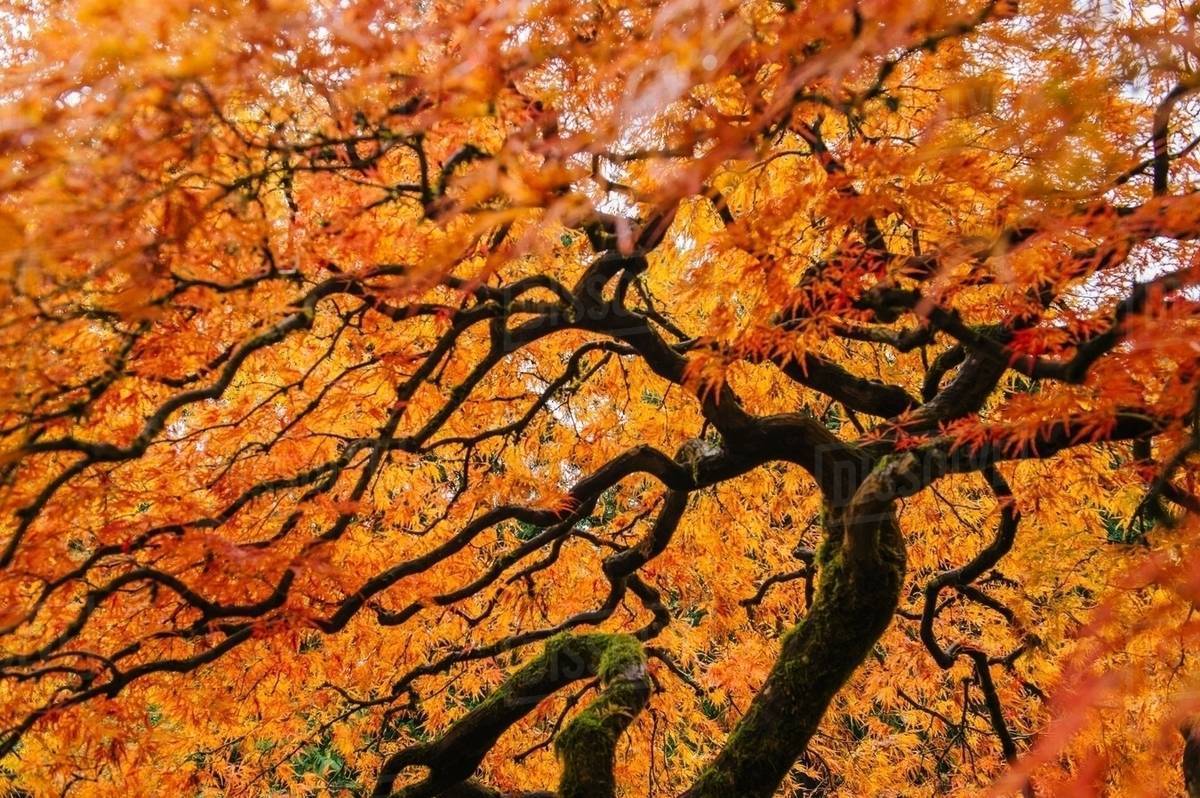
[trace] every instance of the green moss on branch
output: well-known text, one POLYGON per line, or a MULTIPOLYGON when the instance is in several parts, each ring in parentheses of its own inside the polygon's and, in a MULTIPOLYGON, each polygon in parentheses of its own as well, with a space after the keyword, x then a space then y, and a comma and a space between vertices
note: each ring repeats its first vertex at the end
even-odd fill
MULTIPOLYGON (((577 746, 570 740, 591 741, 590 728, 600 729, 603 739, 611 739, 610 749, 615 750, 615 739, 645 703, 649 691, 642 645, 631 636, 604 633, 574 635, 563 633, 547 641, 541 654, 526 664, 470 712, 458 720, 437 740, 405 749, 392 756, 381 771, 372 795, 376 798, 393 795, 394 782, 407 768, 427 768, 425 779, 399 791, 404 798, 423 798, 447 794, 464 786, 502 734, 533 710, 541 701, 564 686, 581 679, 599 677, 604 691, 560 736, 560 752, 564 751, 564 783, 577 760, 572 754, 577 746)), ((612 754, 610 750, 607 771, 610 782, 612 754)), ((573 795, 612 795, 585 791, 573 795)))
POLYGON ((645 654, 642 645, 631 636, 614 635, 601 658, 597 674, 602 684, 602 694, 573 719, 556 740, 556 750, 562 764, 562 775, 559 787, 559 798, 611 798, 615 793, 615 752, 618 739, 646 703, 651 692, 645 654))
POLYGON ((763 686, 711 765, 703 773, 684 798, 767 798, 773 794, 814 734, 831 700, 860 665, 889 624, 899 600, 904 573, 903 544, 893 517, 879 520, 877 543, 871 556, 849 556, 843 545, 841 518, 826 516, 827 540, 817 558, 820 567, 818 591, 806 617, 783 638, 780 655, 763 686))

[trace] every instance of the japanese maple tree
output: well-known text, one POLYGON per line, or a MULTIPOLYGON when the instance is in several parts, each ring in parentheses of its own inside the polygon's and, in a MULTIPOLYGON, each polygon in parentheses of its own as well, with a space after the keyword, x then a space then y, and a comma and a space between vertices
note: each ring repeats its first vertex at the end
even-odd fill
POLYGON ((1200 669, 1190 652, 1200 639, 1200 496, 1200 3, 1126 0, 584 0, 4 0, 0 63, 0 791, 6 796, 559 796, 1156 795, 1200 792, 1200 669))

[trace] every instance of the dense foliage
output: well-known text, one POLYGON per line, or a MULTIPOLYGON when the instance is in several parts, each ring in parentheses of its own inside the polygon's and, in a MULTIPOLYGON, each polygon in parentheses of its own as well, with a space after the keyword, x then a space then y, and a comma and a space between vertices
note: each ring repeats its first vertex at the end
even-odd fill
POLYGON ((1200 758, 1197 685, 1200 403, 1200 71, 1200 5, 1179 0, 661 0, 4 0, 0 19, 0 788, 6 795, 751 796, 1178 794, 1200 758))

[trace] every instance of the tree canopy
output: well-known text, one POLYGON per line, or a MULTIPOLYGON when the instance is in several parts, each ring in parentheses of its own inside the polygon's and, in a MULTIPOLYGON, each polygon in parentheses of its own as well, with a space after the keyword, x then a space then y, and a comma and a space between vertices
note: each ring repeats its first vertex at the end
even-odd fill
POLYGON ((0 795, 23 796, 557 796, 1157 795, 1200 792, 1198 493, 1200 437, 1200 5, 1179 0, 579 0, 3 0, 0 25, 0 795))

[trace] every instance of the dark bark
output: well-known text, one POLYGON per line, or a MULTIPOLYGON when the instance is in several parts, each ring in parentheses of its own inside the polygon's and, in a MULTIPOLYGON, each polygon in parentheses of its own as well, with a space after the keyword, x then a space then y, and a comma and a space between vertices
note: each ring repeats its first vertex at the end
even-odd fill
POLYGON ((560 635, 547 643, 542 654, 521 668, 481 704, 455 723, 439 739, 407 748, 390 757, 381 770, 372 794, 376 798, 395 795, 418 798, 456 794, 487 789, 468 781, 500 736, 552 693, 579 679, 599 677, 603 693, 571 722, 559 738, 558 751, 564 763, 561 796, 612 796, 613 755, 617 738, 648 699, 649 685, 644 652, 638 640, 623 634, 560 635), (424 779, 397 792, 393 788, 398 777, 408 768, 425 769, 424 779))
POLYGON ((1193 722, 1185 722, 1181 728, 1185 742, 1181 762, 1184 780, 1186 786, 1188 798, 1200 798, 1200 728, 1193 722))
POLYGON ((845 524, 840 512, 828 511, 826 518, 826 541, 818 555, 819 585, 812 605, 805 618, 784 637, 779 656, 764 685, 712 764, 685 794, 685 798, 764 798, 772 795, 809 743, 833 698, 862 663, 889 624, 899 600, 905 567, 904 544, 890 511, 875 521, 876 546, 871 550, 849 550, 844 543, 845 524))
POLYGON ((604 687, 601 696, 573 719, 556 740, 556 751, 562 764, 562 773, 558 793, 561 798, 613 798, 616 786, 614 770, 616 747, 619 738, 647 702, 650 692, 650 684, 644 652, 640 644, 628 637, 613 637, 599 665, 599 676, 604 687))

